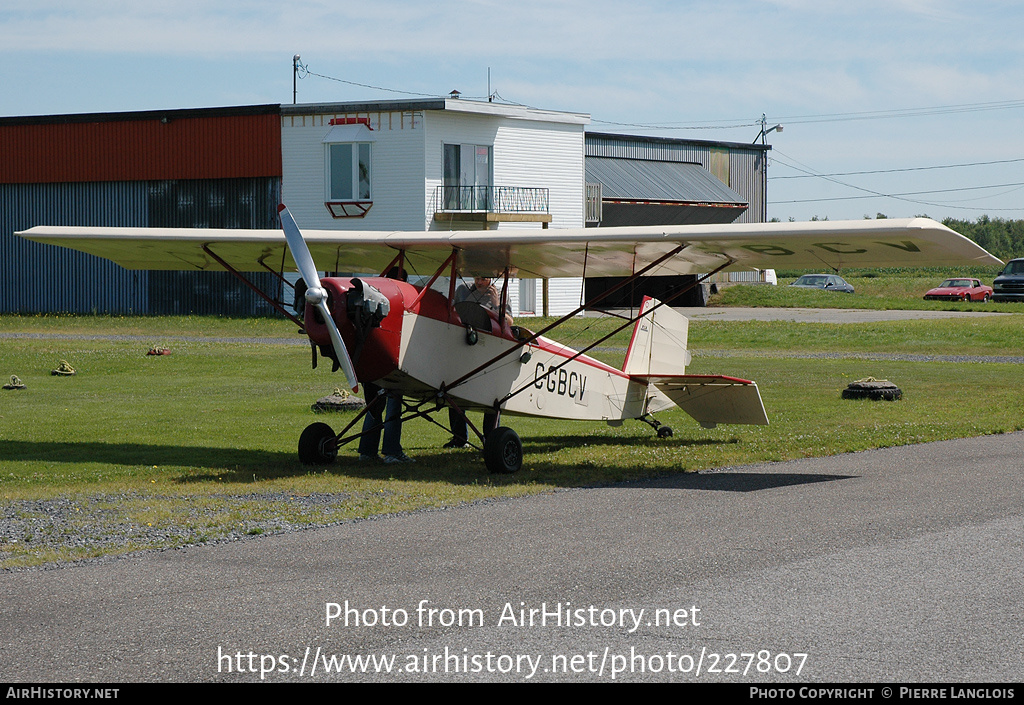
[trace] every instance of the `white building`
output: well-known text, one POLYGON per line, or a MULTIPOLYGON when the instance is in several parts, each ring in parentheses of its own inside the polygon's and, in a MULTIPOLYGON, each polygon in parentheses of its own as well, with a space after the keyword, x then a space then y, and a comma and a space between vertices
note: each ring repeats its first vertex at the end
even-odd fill
MULTIPOLYGON (((302 227, 314 229, 387 230, 473 230, 503 228, 584 228, 584 128, 590 116, 450 98, 363 103, 281 106, 282 198, 302 227)), ((536 280, 511 281, 509 297, 514 315, 541 314, 541 287, 536 280)), ((579 304, 582 281, 577 279, 550 282, 548 314, 566 314, 579 304)), ((429 275, 433 272, 409 270, 411 274, 429 275)))

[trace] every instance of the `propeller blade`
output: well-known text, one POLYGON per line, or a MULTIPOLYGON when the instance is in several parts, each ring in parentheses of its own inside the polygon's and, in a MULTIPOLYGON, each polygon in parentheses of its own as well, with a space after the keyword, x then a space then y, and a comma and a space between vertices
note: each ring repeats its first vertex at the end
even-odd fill
POLYGON ((282 226, 288 247, 301 275, 307 284, 305 300, 319 309, 326 323, 336 355, 346 376, 349 386, 355 391, 358 386, 358 380, 349 354, 327 303, 327 292, 321 285, 317 269, 308 248, 294 219, 290 214, 286 207, 282 205, 279 210, 282 226))
POLYGON ((352 390, 356 391, 358 387, 358 380, 350 357, 347 349, 343 341, 339 330, 333 319, 325 297, 319 300, 316 304, 327 323, 328 330, 330 334, 333 346, 336 352, 343 371, 346 375, 347 381, 352 390))

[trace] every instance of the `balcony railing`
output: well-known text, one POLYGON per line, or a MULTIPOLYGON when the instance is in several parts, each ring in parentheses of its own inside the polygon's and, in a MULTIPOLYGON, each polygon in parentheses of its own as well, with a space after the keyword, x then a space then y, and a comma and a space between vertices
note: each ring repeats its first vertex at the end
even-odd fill
POLYGON ((545 214, 549 212, 549 190, 544 188, 497 186, 437 186, 434 198, 435 212, 530 213, 538 213, 545 214))

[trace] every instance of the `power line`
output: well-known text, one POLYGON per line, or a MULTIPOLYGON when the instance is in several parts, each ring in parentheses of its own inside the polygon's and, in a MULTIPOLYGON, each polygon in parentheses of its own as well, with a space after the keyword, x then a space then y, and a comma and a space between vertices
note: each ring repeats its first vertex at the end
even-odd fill
MULTIPOLYGON (((920 195, 944 193, 955 193, 998 188, 1017 187, 1024 187, 1024 182, 1017 182, 1013 183, 997 184, 984 186, 964 187, 886 194, 851 196, 808 199, 801 199, 778 201, 772 203, 806 203, 823 201, 852 200, 868 199, 882 196, 894 198, 904 196, 920 195)), ((1015 210, 1024 210, 1024 209, 1012 209, 1015 210)))
POLYGON ((828 198, 785 201, 774 201, 775 204, 829 201, 856 200, 880 197, 903 201, 920 205, 942 208, 955 208, 975 210, 1004 211, 1020 211, 1024 208, 982 208, 967 206, 960 206, 949 203, 939 203, 906 197, 931 193, 963 192, 991 188, 1005 188, 1014 187, 1010 192, 1024 188, 1024 183, 1016 183, 1000 184, 983 187, 964 187, 944 190, 900 193, 885 193, 858 186, 836 179, 831 176, 815 172, 812 168, 775 149, 776 155, 791 160, 800 166, 779 162, 784 165, 808 175, 818 177, 835 184, 868 194, 864 196, 849 196, 828 198))
MULTIPOLYGON (((771 116, 768 121, 792 124, 804 124, 901 118, 1024 108, 1024 98, 1004 101, 882 110, 838 113, 788 116, 771 116)), ((627 123, 593 119, 594 123, 647 129, 668 130, 727 129, 758 126, 761 122, 744 122, 742 118, 696 122, 627 123)))
POLYGON ((300 70, 299 78, 304 78, 308 76, 313 76, 324 79, 349 85, 376 90, 408 95, 423 97, 438 97, 438 94, 432 94, 413 92, 360 83, 326 75, 317 73, 309 70, 307 66, 300 63, 298 66, 300 70))
MULTIPOLYGON (((420 97, 439 98, 447 97, 444 95, 406 91, 352 81, 310 71, 306 65, 298 64, 300 71, 299 78, 304 78, 309 75, 331 81, 364 88, 420 97)), ((495 89, 490 96, 461 96, 465 99, 474 99, 492 101, 497 98, 502 104, 531 108, 530 106, 505 99, 495 89)))
MULTIPOLYGON (((909 172, 946 169, 977 166, 982 166, 1024 162, 1024 158, 1016 158, 1014 159, 974 162, 957 164, 902 168, 848 172, 844 172, 825 174, 805 174, 773 177, 773 180, 796 179, 858 175, 864 175, 909 172)), ((790 165, 780 162, 784 166, 790 167, 790 165)))
POLYGON ((713 121, 698 124, 688 123, 665 123, 657 124, 617 122, 592 118, 590 122, 594 124, 657 130, 700 130, 715 129, 752 128, 760 125, 760 121, 738 123, 737 121, 713 121), (724 122, 730 122, 736 124, 720 124, 724 122))
MULTIPOLYGON (((791 124, 800 124, 913 117, 958 113, 1024 108, 1024 99, 1002 101, 870 111, 789 116, 773 116, 770 121, 775 122, 785 121, 791 124)), ((694 130, 747 128, 758 126, 761 121, 742 118, 710 120, 693 123, 679 121, 654 123, 622 122, 591 118, 594 124, 658 130, 694 130)), ((311 76, 358 87, 420 97, 444 97, 439 94, 415 92, 356 82, 310 71, 308 66, 299 63, 299 78, 311 76)), ((530 106, 501 98, 504 102, 525 107, 530 106)), ((493 95, 500 98, 495 90, 493 95)))
POLYGON ((885 119, 971 112, 981 112, 994 110, 1024 108, 1024 100, 1014 98, 1014 100, 980 103, 958 104, 954 105, 868 111, 800 116, 792 116, 772 117, 773 121, 786 121, 793 124, 880 119, 885 119))

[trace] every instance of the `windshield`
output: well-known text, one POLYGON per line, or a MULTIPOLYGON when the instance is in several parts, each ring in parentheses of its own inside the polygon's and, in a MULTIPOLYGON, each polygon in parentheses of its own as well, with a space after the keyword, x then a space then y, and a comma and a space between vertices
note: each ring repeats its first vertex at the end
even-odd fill
POLYGON ((940 284, 940 287, 960 288, 970 288, 972 285, 970 280, 962 279, 947 279, 940 284))
POLYGON ((1024 274, 1024 260, 1014 260, 1008 263, 1002 274, 1006 274, 1017 275, 1024 274))
POLYGON ((794 285, 799 285, 824 287, 828 278, 820 275, 803 275, 794 282, 794 285))

